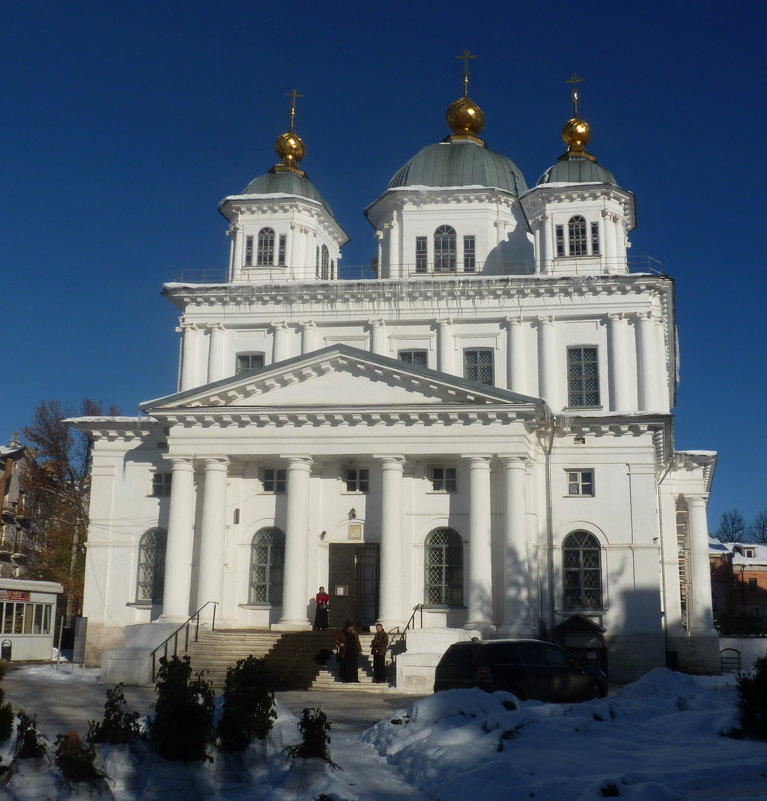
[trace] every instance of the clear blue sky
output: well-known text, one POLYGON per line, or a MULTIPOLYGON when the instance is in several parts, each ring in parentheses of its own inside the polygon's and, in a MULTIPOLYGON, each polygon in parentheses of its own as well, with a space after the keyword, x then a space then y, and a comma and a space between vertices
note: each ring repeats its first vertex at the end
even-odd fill
POLYGON ((383 192, 391 175, 420 148, 445 137, 444 109, 462 93, 462 65, 455 56, 467 47, 479 57, 472 63, 471 95, 487 115, 484 135, 490 147, 514 159, 531 185, 564 149, 558 132, 571 111, 565 81, 574 71, 584 77, 581 111, 594 130, 590 149, 637 198, 639 226, 633 235, 633 255, 653 255, 676 280, 681 356, 676 448, 717 450, 720 455, 708 517, 713 530, 723 509, 739 507, 748 520, 765 507, 765 213, 765 52, 766 2, 549 2, 524 5, 505 2, 363 4, 249 1, 32 2, 4 3, 0 33, 0 298, 4 321, 0 441, 25 425, 42 398, 78 403, 86 395, 134 415, 138 402, 175 390, 178 346, 173 308, 158 293, 183 270, 224 267, 227 256, 226 225, 215 206, 274 164, 273 141, 287 126, 289 89, 301 91, 296 127, 309 149, 303 166, 353 240, 344 250, 344 265, 370 263, 376 244, 361 211, 383 192))

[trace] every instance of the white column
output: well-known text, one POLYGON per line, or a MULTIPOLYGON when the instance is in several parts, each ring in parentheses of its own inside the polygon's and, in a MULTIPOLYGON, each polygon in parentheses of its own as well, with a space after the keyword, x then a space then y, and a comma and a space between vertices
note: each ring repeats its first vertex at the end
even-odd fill
POLYGON ((386 456, 381 458, 382 481, 379 611, 379 620, 387 630, 404 622, 402 577, 403 567, 402 539, 403 535, 403 480, 404 458, 400 456, 386 456))
POLYGON ((492 565, 491 542, 491 497, 489 456, 474 456, 468 458, 470 483, 469 516, 469 555, 467 621, 464 627, 488 631, 492 626, 492 565))
POLYGON ((172 475, 165 563, 163 607, 161 622, 183 622, 190 616, 190 606, 191 573, 194 531, 195 499, 193 462, 190 458, 169 457, 172 467, 172 475))
POLYGON ((212 325, 209 329, 209 343, 208 366, 207 374, 209 383, 222 379, 227 376, 225 375, 224 354, 224 327, 219 323, 212 325))
POLYGON ((407 275, 408 271, 403 265, 400 250, 400 243, 399 228, 395 211, 390 224, 389 241, 389 277, 399 278, 407 275))
POLYGON ((309 235, 315 233, 303 228, 305 243, 305 257, 304 268, 300 273, 303 278, 315 277, 316 271, 317 260, 315 240, 317 235, 309 235))
POLYGON ((605 209, 601 210, 600 227, 600 246, 607 265, 607 271, 611 272, 615 265, 616 260, 614 236, 610 212, 605 209))
POLYGON ((526 499, 525 486, 527 467, 527 460, 521 457, 501 457, 505 470, 505 486, 504 593, 504 606, 502 631, 507 636, 531 636, 534 632, 534 624, 529 608, 527 540, 526 499))
POLYGON ((627 321, 622 313, 610 313, 608 317, 608 344, 610 403, 610 410, 624 412, 629 411, 627 355, 627 334, 628 326, 627 321))
POLYGON ((540 219, 535 220, 534 235, 535 273, 539 273, 542 271, 543 247, 543 243, 540 219))
POLYGON ((273 345, 273 363, 281 362, 289 357, 289 340, 290 330, 286 322, 272 322, 274 334, 273 345))
POLYGON ((194 324, 184 322, 181 326, 183 340, 182 353, 182 363, 180 385, 180 390, 183 391, 197 386, 197 372, 196 368, 198 327, 194 324))
POLYGON ((556 350, 554 323, 553 318, 548 316, 542 316, 537 319, 539 323, 538 336, 539 383, 539 396, 545 399, 550 406, 554 406, 556 402, 556 350))
POLYGON ((382 320, 369 320, 368 323, 370 327, 370 342, 371 352, 381 355, 386 355, 386 340, 387 338, 385 322, 382 320))
POLYGON ((232 272, 233 276, 238 277, 242 271, 243 253, 243 227, 238 223, 234 223, 230 229, 233 233, 234 239, 233 253, 232 272))
POLYGON ((657 399, 656 386, 655 355, 655 324, 651 312, 638 314, 639 364, 638 376, 639 392, 639 405, 641 411, 660 411, 660 404, 657 399))
POLYGON ((706 508, 707 500, 701 496, 686 496, 689 515, 689 543, 691 578, 691 591, 688 595, 687 607, 688 627, 691 634, 715 634, 713 622, 711 579, 708 551, 708 529, 706 508))
POLYGON ((308 559, 309 493, 310 473, 312 460, 307 456, 289 456, 287 460, 287 498, 283 590, 282 618, 274 628, 307 630, 311 628, 307 615, 308 582, 307 577, 308 559))
POLYGON ((377 262, 378 268, 376 278, 379 279, 389 276, 384 276, 383 253, 383 243, 384 235, 383 231, 376 230, 375 235, 377 247, 377 262))
POLYGON ((544 238, 545 242, 544 247, 545 253, 544 272, 552 272, 554 269, 554 260, 556 253, 555 235, 553 218, 551 214, 546 213, 542 215, 544 230, 544 238))
POLYGON ((286 261, 286 266, 290 272, 294 267, 293 259, 295 232, 296 227, 294 223, 291 222, 286 240, 286 251, 285 255, 286 261))
POLYGON ((438 342, 438 370, 450 374, 454 373, 453 360, 453 322, 451 318, 437 319, 438 332, 437 336, 438 342))
MULTIPOLYGON (((200 542, 198 595, 197 608, 209 601, 217 602, 218 606, 215 611, 216 618, 220 616, 223 593, 226 526, 226 507, 227 473, 228 458, 223 456, 205 458, 204 463, 205 467, 200 542)), ((202 613, 203 619, 212 619, 214 612, 214 605, 209 605, 202 613)))
POLYGON ((507 376, 508 388, 512 391, 525 394, 525 386, 524 330, 522 320, 507 317, 508 333, 507 353, 508 359, 507 376))
POLYGON ((301 351, 303 355, 317 350, 317 324, 313 321, 308 321, 303 323, 302 322, 301 337, 301 351))

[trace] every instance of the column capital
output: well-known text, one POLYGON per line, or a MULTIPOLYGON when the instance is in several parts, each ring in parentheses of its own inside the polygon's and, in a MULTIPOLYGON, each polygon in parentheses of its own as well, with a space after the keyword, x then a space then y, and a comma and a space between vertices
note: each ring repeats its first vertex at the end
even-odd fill
POLYGON ((637 319, 641 322, 645 321, 649 321, 651 322, 654 318, 654 313, 651 311, 643 311, 636 314, 637 319))
POLYGON ((271 327, 275 329, 284 330, 288 330, 288 322, 284 321, 274 321, 270 322, 271 327))
POLYGON ((538 315, 536 319, 539 326, 549 325, 553 325, 554 320, 553 316, 549 315, 538 315))
POLYGON ((372 328, 382 328, 386 326, 386 321, 382 319, 372 319, 368 321, 368 325, 372 328))
POLYGON ((533 462, 528 456, 508 455, 499 454, 497 457, 506 469, 518 469, 527 471, 533 462))
POLYGON ((612 312, 607 314, 607 317, 612 323, 619 322, 626 320, 626 314, 623 312, 612 312))
POLYGON ((311 329, 317 329, 317 324, 313 319, 308 321, 300 321, 299 324, 304 330, 311 329))
POLYGON ((469 464, 470 469, 483 468, 490 469, 490 465, 491 455, 474 455, 462 455, 461 458, 466 460, 469 464))
POLYGON ((453 319, 449 317, 444 318, 435 318, 435 323, 440 326, 453 326, 453 319))
POLYGON ((506 316, 504 319, 506 323, 508 323, 510 327, 519 326, 524 322, 521 316, 514 317, 510 316, 506 316))
POLYGON ((708 499, 708 495, 704 494, 698 495, 685 495, 685 500, 689 507, 696 507, 698 508, 707 506, 708 499))
POLYGON ((376 239, 380 241, 384 239, 384 235, 383 231, 379 230, 376 230, 374 235, 376 239))
POLYGON ((310 455, 281 455, 281 459, 287 462, 289 469, 301 469, 310 470, 314 461, 310 455))
POLYGON ((163 455, 163 460, 168 462, 171 464, 172 470, 182 470, 193 471, 194 469, 193 457, 187 456, 163 455))
POLYGON ((214 456, 207 456, 202 459, 206 472, 208 471, 219 470, 226 471, 230 461, 229 457, 224 455, 218 455, 214 456))
POLYGON ((406 461, 405 457, 401 455, 394 455, 388 454, 382 455, 373 453, 372 458, 376 461, 380 462, 382 470, 390 470, 395 469, 401 472, 404 468, 406 461))
POLYGON ((213 332, 213 331, 222 332, 226 330, 224 325, 220 322, 215 322, 207 325, 208 331, 213 332))

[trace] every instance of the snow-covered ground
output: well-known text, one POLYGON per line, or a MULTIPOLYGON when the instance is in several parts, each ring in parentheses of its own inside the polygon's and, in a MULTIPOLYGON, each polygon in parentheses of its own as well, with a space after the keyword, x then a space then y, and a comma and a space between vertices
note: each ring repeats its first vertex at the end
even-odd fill
MULTIPOLYGON (((619 692, 614 697, 577 704, 518 703, 507 693, 487 694, 479 690, 450 691, 423 698, 363 732, 340 724, 331 730, 330 756, 340 767, 339 771, 322 766, 318 774, 302 782, 285 763, 284 748, 298 740, 297 718, 282 706, 264 759, 250 768, 254 783, 246 790, 220 791, 216 797, 230 801, 258 798, 270 801, 312 801, 322 794, 334 801, 474 801, 594 801, 610 796, 632 801, 680 801, 686 799, 767 801, 767 743, 735 739, 722 735, 737 726, 735 677, 693 677, 659 668, 619 692)), ((116 793, 116 798, 131 801, 142 798, 139 792, 116 793)), ((364 697, 354 698, 353 703, 364 703, 364 697)))

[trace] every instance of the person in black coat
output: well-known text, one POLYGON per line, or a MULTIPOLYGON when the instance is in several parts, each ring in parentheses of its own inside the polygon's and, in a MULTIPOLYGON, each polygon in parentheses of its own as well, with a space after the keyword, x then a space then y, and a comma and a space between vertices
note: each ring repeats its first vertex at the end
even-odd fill
POLYGON ((343 630, 336 635, 335 640, 338 646, 338 652, 340 664, 340 676, 343 682, 358 682, 358 656, 361 652, 361 644, 358 636, 351 621, 346 619, 343 630))
POLYGON ((379 683, 383 683, 387 682, 387 677, 385 661, 388 644, 388 636, 381 623, 376 623, 376 631, 371 646, 371 651, 373 658, 374 682, 379 683))

